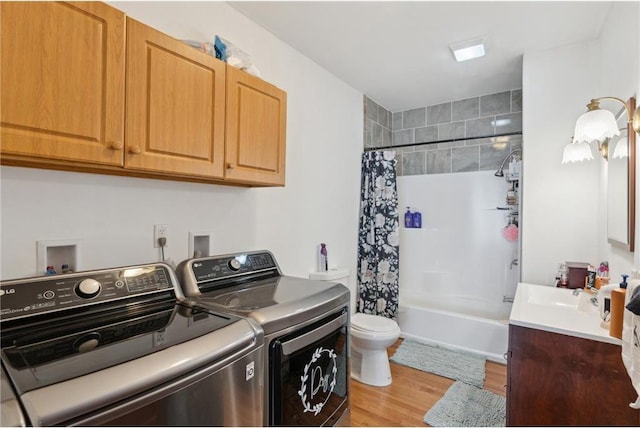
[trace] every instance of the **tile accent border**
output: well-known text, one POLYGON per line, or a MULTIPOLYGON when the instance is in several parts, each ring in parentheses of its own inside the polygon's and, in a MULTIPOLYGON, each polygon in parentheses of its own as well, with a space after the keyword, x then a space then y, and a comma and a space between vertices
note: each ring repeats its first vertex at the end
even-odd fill
MULTIPOLYGON (((398 175, 411 175, 464 172, 498 169, 504 158, 513 150, 522 148, 522 89, 513 90, 398 112, 391 112, 364 95, 364 149, 394 145, 409 147, 398 147, 398 175), (514 133, 520 135, 502 136, 494 136, 507 133, 514 133), (436 141, 456 139, 443 144, 436 141), (434 143, 412 146, 411 144, 430 143, 434 143), (487 136, 485 139, 473 137, 487 136)), ((522 159, 522 153, 518 152, 517 156, 522 159)))

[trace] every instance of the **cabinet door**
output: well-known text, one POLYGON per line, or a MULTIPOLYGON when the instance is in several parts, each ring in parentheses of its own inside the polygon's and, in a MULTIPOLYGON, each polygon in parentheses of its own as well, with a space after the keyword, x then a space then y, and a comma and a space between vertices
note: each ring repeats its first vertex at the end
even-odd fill
POLYGON ((640 418, 640 412, 628 406, 637 396, 622 362, 620 346, 612 344, 524 327, 509 325, 509 344, 507 404, 507 426, 636 426, 640 418))
POLYGON ((286 118, 286 92, 260 79, 227 65, 227 113, 226 136, 226 180, 265 185, 285 185, 286 118))
POLYGON ((224 163, 224 113, 225 89, 224 84, 225 64, 220 61, 133 19, 127 17, 127 72, 125 141, 126 145, 125 168, 193 176, 222 178, 224 163))
POLYGON ((0 49, 1 53, 0 102, 0 133, 3 155, 15 155, 32 158, 79 161, 111 165, 123 165, 124 71, 124 14, 104 3, 92 2, 63 3, 59 2, 0 2, 0 49))

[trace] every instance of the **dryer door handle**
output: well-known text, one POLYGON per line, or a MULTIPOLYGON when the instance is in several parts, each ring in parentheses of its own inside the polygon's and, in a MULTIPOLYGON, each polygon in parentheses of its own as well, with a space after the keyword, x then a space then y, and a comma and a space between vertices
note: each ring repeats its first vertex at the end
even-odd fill
POLYGON ((294 338, 288 341, 281 343, 282 353, 284 356, 290 355, 299 350, 327 336, 342 327, 347 325, 348 316, 347 312, 343 312, 340 316, 321 326, 315 329, 294 338))

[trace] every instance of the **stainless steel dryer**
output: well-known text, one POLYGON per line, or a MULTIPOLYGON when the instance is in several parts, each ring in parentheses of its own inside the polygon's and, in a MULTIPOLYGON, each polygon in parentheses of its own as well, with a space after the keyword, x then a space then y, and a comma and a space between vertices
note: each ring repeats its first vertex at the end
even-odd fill
POLYGON ((185 260, 177 267, 176 271, 187 300, 198 306, 256 320, 265 332, 265 385, 266 391, 265 406, 268 410, 264 421, 265 425, 323 426, 328 425, 350 425, 350 418, 348 393, 349 289, 342 284, 283 276, 273 255, 267 250, 185 260))
POLYGON ((160 263, 0 282, 0 311, 3 411, 6 403, 13 412, 2 414, 2 424, 54 425, 253 426, 262 424, 264 392, 262 377, 264 344, 261 328, 253 321, 180 303, 183 297, 172 269, 167 265, 160 263))

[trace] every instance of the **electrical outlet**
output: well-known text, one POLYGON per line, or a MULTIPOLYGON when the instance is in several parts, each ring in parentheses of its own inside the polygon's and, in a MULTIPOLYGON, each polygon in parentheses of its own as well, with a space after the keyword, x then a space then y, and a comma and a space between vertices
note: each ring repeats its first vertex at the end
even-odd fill
POLYGON ((154 224, 154 229, 153 244, 154 248, 159 248, 160 246, 158 242, 159 238, 163 238, 161 237, 167 238, 167 243, 166 241, 165 247, 169 246, 168 245, 168 225, 164 224, 156 224, 155 226, 154 224))

